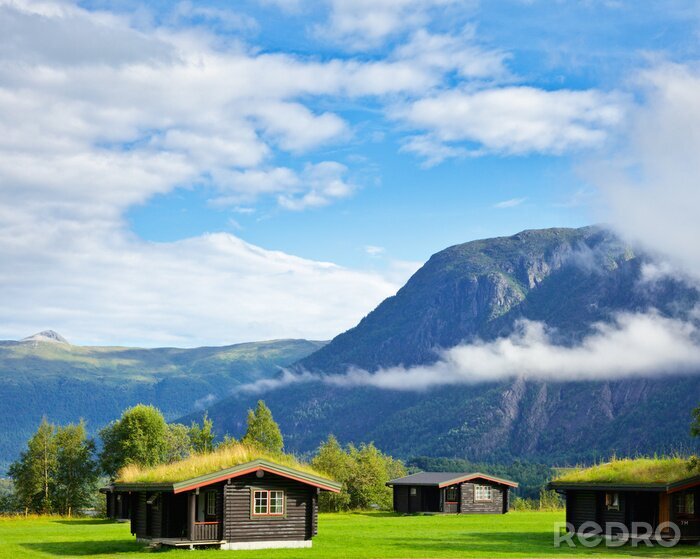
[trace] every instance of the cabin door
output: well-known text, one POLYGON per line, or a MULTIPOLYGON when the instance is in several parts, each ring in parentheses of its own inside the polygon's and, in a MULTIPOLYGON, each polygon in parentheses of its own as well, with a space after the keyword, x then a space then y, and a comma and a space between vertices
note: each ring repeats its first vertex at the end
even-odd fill
POLYGON ((421 487, 409 487, 409 496, 408 509, 410 513, 417 512, 422 512, 421 507, 422 498, 422 494, 421 487))
POLYGON ((636 492, 626 494, 626 503, 629 516, 627 524, 631 527, 633 522, 641 522, 648 523, 654 530, 659 522, 659 494, 652 492, 636 492))

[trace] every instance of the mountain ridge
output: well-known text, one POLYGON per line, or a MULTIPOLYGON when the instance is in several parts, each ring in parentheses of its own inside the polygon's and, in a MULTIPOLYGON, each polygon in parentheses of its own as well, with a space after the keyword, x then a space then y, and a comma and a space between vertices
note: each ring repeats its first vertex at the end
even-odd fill
POLYGON ((325 342, 301 340, 279 340, 247 343, 218 347, 184 348, 134 348, 115 346, 79 346, 40 340, 22 341, 0 341, 0 383, 3 393, 0 403, 0 473, 15 458, 44 415, 51 421, 64 423, 87 419, 89 431, 94 433, 107 423, 119 417, 123 409, 138 403, 154 404, 162 410, 167 419, 172 420, 186 413, 194 412, 212 400, 229 393, 235 386, 275 375, 277 371, 322 346, 325 342))
POLYGON ((375 441, 385 450, 406 458, 418 455, 452 457, 473 460, 537 460, 568 461, 589 460, 616 452, 635 453, 698 447, 688 434, 689 412, 700 401, 700 375, 692 374, 656 378, 642 377, 593 381, 514 379, 467 385, 443 386, 420 392, 382 390, 368 386, 344 387, 322 382, 327 375, 342 375, 355 366, 371 373, 383 368, 432 364, 439 360, 440 350, 475 341, 487 342, 511 335, 521 319, 547 324, 556 343, 571 347, 596 331, 600 324, 611 324, 620 313, 657 313, 663 317, 689 321, 700 298, 697 288, 676 277, 661 278, 652 285, 645 284, 644 269, 654 259, 629 247, 605 228, 594 226, 576 229, 529 230, 510 236, 455 245, 433 255, 394 296, 385 300, 355 326, 291 367, 290 371, 318 376, 319 382, 302 382, 256 395, 238 394, 208 408, 219 428, 237 434, 245 421, 240 411, 262 396, 278 418, 291 450, 310 452, 329 431, 349 442, 375 441))

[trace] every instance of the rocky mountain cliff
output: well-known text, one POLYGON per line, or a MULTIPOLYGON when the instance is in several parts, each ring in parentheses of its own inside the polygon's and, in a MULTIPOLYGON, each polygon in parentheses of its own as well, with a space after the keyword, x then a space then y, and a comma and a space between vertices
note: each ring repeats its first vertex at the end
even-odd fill
MULTIPOLYGON (((632 250, 608 231, 597 226, 578 229, 553 229, 523 232, 513 236, 456 245, 434 255, 395 296, 387 299, 352 329, 340 335, 323 348, 295 364, 292 371, 320 376, 341 374, 355 366, 371 372, 388 366, 430 364, 438 359, 437 350, 476 340, 488 341, 512 333, 520 318, 542 322, 550 327, 556 344, 574 345, 601 323, 610 322, 619 312, 652 312, 689 321, 699 298, 698 290, 675 277, 648 279, 653 260, 632 250)), ((507 381, 442 387, 420 392, 329 385, 320 381, 288 384, 262 394, 282 426, 289 446, 296 451, 312 450, 329 431, 346 441, 374 441, 386 450, 405 457, 424 455, 456 457, 474 460, 509 460, 517 458, 563 462, 589 460, 615 452, 623 454, 677 450, 697 445, 688 436, 689 412, 700 403, 700 375, 681 375, 588 382, 560 380, 553 382, 518 379, 507 381)), ((260 395, 242 393, 209 408, 220 430, 237 433, 242 429, 245 409, 260 395)))

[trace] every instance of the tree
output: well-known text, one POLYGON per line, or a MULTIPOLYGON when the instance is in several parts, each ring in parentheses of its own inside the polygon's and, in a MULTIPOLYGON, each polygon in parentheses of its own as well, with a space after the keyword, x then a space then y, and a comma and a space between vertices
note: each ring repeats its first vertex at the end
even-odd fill
POLYGON ((692 420, 690 428, 691 436, 696 437, 700 437, 700 405, 692 411, 692 420))
POLYGON ((261 399, 257 404, 255 411, 249 409, 247 420, 247 430, 241 442, 253 445, 273 453, 281 453, 283 449, 283 438, 279 427, 273 418, 271 411, 261 399))
POLYGON ((18 501, 14 486, 10 479, 0 479, 0 516, 4 513, 10 513, 18 511, 21 507, 18 501))
POLYGON ((344 451, 335 436, 329 435, 328 439, 322 443, 313 459, 312 458, 311 464, 315 469, 327 475, 339 483, 343 484, 343 488, 340 493, 322 492, 319 496, 319 509, 323 512, 336 512, 345 510, 349 507, 350 497, 347 491, 346 483, 352 468, 352 461, 348 453, 344 451))
POLYGON ((176 423, 167 425, 165 437, 166 441, 166 451, 165 462, 169 463, 184 459, 191 454, 192 448, 189 432, 189 428, 182 424, 176 423))
POLYGON ((213 432, 213 422, 205 412, 203 419, 202 426, 193 421, 188 432, 191 446, 193 451, 199 453, 208 453, 214 451, 214 442, 215 436, 213 432))
POLYGON ((217 445, 217 448, 224 448, 231 447, 240 443, 233 437, 228 434, 225 434, 222 441, 217 445))
POLYGON ((93 500, 98 479, 98 468, 94 458, 95 444, 92 439, 87 438, 85 424, 82 420, 77 424, 71 424, 64 427, 58 427, 55 434, 56 456, 56 464, 53 481, 54 485, 54 501, 57 511, 61 514, 66 514, 79 508, 89 506, 93 500))
POLYGON ((52 512, 52 488, 56 468, 57 452, 55 436, 55 427, 44 417, 36 432, 27 443, 27 450, 21 453, 19 460, 10 465, 9 476, 13 479, 17 498, 21 506, 35 512, 48 513, 52 512))
POLYGON ((330 435, 320 447, 312 461, 312 466, 343 485, 340 494, 322 494, 319 498, 320 511, 328 512, 351 509, 365 509, 373 507, 388 509, 392 507, 393 498, 391 489, 385 486, 388 480, 407 475, 406 469, 402 462, 382 453, 371 443, 362 445, 358 448, 349 444, 347 449, 343 449, 334 436, 330 435))
POLYGON ((120 419, 111 423, 100 432, 103 443, 103 449, 100 455, 100 462, 103 469, 110 477, 114 478, 123 466, 131 464, 149 467, 164 463, 168 457, 168 427, 161 412, 153 406, 140 404, 124 411, 120 419))
POLYGON ((386 486, 386 482, 390 479, 390 475, 399 477, 406 475, 406 471, 399 462, 390 457, 386 456, 377 449, 371 442, 370 444, 362 444, 359 448, 349 445, 349 454, 352 460, 352 467, 347 480, 347 488, 350 498, 350 508, 365 509, 372 507, 377 507, 383 509, 390 509, 392 505, 392 490, 386 486))

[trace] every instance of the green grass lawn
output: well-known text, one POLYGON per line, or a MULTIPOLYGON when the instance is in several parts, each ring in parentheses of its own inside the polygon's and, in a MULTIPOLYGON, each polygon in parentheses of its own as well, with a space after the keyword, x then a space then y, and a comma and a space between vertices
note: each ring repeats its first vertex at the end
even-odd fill
POLYGON ((673 557, 700 557, 700 546, 682 544, 674 548, 635 548, 628 546, 612 549, 603 546, 593 549, 581 547, 574 549, 554 548, 552 544, 553 523, 563 521, 563 513, 531 512, 513 512, 506 515, 440 516, 397 516, 392 513, 368 513, 322 514, 319 520, 320 535, 315 538, 312 549, 256 551, 252 552, 209 550, 190 551, 186 550, 150 551, 130 535, 128 525, 98 520, 66 520, 49 518, 8 520, 0 518, 0 558, 44 557, 107 558, 127 558, 156 553, 167 559, 221 557, 280 559, 301 558, 396 558, 537 557, 569 557, 583 555, 602 557, 664 556, 673 557))

